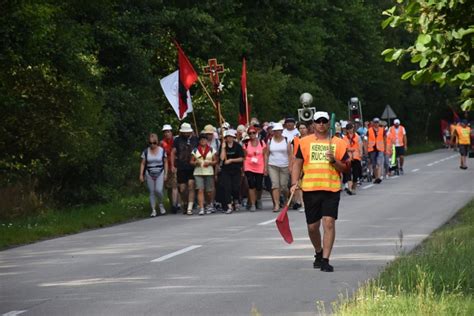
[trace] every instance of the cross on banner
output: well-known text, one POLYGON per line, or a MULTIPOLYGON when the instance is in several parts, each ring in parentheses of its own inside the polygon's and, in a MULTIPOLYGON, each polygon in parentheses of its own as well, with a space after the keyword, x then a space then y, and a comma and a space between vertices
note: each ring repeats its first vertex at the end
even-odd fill
POLYGON ((223 73, 224 71, 224 65, 222 64, 218 64, 217 59, 213 58, 215 59, 209 59, 208 62, 208 66, 203 67, 203 71, 204 73, 209 75, 214 87, 216 93, 218 92, 219 84, 220 84, 219 77, 219 73, 223 73))

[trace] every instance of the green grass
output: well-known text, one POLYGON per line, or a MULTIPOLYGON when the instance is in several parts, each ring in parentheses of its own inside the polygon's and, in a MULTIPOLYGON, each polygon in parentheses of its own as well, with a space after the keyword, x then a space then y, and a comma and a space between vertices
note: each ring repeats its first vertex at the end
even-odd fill
POLYGON ((443 146, 442 142, 436 141, 428 141, 426 142, 420 143, 412 145, 409 144, 408 150, 406 151, 406 155, 410 155, 415 154, 430 152, 434 150, 443 148, 443 146))
POLYGON ((138 196, 121 198, 113 202, 97 205, 78 207, 62 210, 46 210, 37 215, 9 220, 0 221, 0 249, 33 242, 43 239, 76 233, 89 229, 99 228, 114 224, 142 218, 149 216, 149 208, 148 195, 140 195, 138 196))
POLYGON ((437 315, 474 315, 474 199, 460 211, 456 217, 443 227, 435 232, 419 247, 409 254, 403 255, 391 264, 375 279, 369 281, 357 291, 353 298, 346 300, 342 299, 334 304, 335 315, 437 315))

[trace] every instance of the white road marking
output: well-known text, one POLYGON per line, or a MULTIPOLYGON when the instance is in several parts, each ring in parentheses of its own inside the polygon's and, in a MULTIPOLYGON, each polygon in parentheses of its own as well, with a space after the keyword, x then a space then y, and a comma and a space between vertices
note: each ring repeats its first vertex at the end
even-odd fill
POLYGON ((7 313, 2 314, 2 316, 14 316, 22 314, 28 311, 26 310, 22 310, 18 311, 14 310, 15 311, 11 311, 7 313))
POLYGON ((374 184, 371 184, 367 185, 361 188, 363 189, 367 189, 374 186, 374 184))
POLYGON ((180 255, 198 248, 202 247, 202 245, 194 245, 187 247, 172 253, 166 255, 153 260, 150 262, 162 262, 173 257, 180 255))
POLYGON ((416 172, 420 170, 418 169, 415 169, 411 170, 411 172, 416 172))
POLYGON ((257 225, 262 226, 270 224, 270 223, 275 222, 275 219, 270 219, 272 220, 265 221, 257 224, 257 225))
POLYGON ((429 167, 430 167, 434 165, 434 163, 431 163, 426 165, 429 167))
POLYGON ((397 175, 390 177, 390 179, 394 179, 400 177, 397 175))

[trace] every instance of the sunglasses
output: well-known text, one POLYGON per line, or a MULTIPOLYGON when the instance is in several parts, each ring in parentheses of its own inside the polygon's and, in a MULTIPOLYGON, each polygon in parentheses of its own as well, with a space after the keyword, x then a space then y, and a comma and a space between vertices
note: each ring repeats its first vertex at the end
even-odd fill
POLYGON ((330 121, 324 118, 321 119, 319 119, 314 122, 317 124, 326 124, 330 121))
POLYGON ((159 143, 155 142, 149 142, 149 145, 156 145, 159 143))
POLYGON ((250 132, 247 134, 251 135, 255 135, 257 133, 255 132, 250 132))

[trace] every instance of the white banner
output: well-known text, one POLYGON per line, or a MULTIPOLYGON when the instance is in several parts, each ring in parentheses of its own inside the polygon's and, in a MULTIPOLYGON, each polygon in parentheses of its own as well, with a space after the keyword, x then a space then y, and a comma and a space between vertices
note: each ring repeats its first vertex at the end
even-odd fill
MULTIPOLYGON (((163 90, 165 95, 175 112, 179 119, 179 70, 178 70, 165 77, 160 80, 160 84, 163 90)), ((187 100, 188 108, 182 119, 186 118, 187 114, 193 111, 191 96, 189 90, 187 92, 187 100)))

